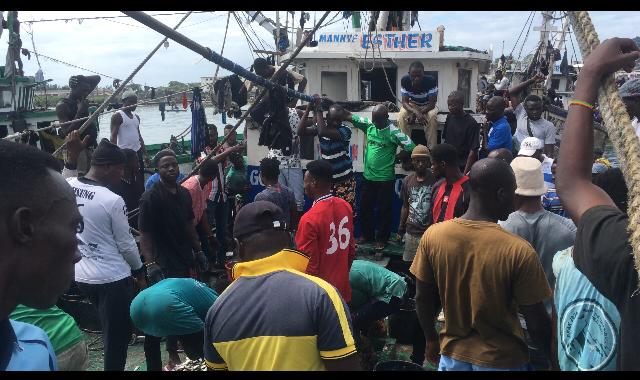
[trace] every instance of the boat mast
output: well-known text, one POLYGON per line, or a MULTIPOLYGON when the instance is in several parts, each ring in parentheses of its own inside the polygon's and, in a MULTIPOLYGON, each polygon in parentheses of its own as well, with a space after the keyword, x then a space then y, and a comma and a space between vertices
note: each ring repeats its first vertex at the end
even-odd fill
MULTIPOLYGON (((540 60, 540 57, 546 57, 546 53, 548 48, 549 38, 550 32, 557 31, 556 27, 552 25, 553 19, 553 11, 541 11, 542 17, 543 18, 541 26, 532 28, 535 31, 540 31, 540 38, 538 48, 534 57, 535 59, 536 55, 540 60)), ((553 72, 553 65, 550 65, 551 69, 547 77, 546 81, 550 83, 550 78, 553 72)), ((549 61, 553 61, 552 57, 549 61)), ((548 61, 547 63, 549 66, 550 64, 548 61)))
MULTIPOLYGON (((553 49, 561 51, 564 45, 565 41, 565 37, 569 27, 569 19, 570 18, 566 17, 563 22, 562 28, 560 32, 556 34, 553 44, 553 49)), ((553 73, 555 65, 555 62, 552 58, 549 63, 549 71, 550 75, 546 77, 545 84, 545 88, 549 89, 551 86, 552 80, 551 82, 551 77, 553 73)))
MULTIPOLYGON (((275 42, 276 51, 280 51, 279 50, 280 31, 281 27, 279 13, 279 11, 276 11, 276 44, 275 42)), ((276 55, 275 59, 278 66, 280 63, 280 55, 276 55)))

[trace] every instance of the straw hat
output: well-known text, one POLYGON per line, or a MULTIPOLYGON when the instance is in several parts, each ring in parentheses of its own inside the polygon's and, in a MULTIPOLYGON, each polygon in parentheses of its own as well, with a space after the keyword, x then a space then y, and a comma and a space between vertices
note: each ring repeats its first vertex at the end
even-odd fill
POLYGON ((528 157, 517 157, 510 163, 515 175, 517 188, 515 194, 523 196, 540 196, 546 193, 547 188, 545 184, 540 161, 534 158, 528 157))
POLYGON ((413 150, 411 156, 412 158, 417 157, 430 157, 429 151, 427 147, 423 145, 419 144, 413 150))

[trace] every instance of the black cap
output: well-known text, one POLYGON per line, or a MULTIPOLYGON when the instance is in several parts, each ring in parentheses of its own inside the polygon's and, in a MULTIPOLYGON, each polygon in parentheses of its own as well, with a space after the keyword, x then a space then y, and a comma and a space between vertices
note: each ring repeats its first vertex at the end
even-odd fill
POLYGON ((118 165, 122 165, 126 163, 126 158, 125 154, 117 145, 113 144, 104 137, 100 142, 92 155, 91 164, 95 166, 118 165))
POLYGON ((255 201, 241 208, 236 216, 233 233, 235 238, 245 237, 250 234, 269 229, 275 229, 286 230, 287 228, 283 211, 278 206, 271 202, 265 201, 255 201))

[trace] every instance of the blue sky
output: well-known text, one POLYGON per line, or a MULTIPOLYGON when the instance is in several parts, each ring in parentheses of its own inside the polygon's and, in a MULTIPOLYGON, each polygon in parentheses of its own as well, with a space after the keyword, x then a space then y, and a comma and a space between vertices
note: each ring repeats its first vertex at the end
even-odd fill
MULTIPOLYGON (((98 20, 43 22, 33 24, 33 34, 36 50, 40 53, 107 75, 124 79, 163 37, 132 19, 120 18, 112 20, 98 20)), ((487 51, 493 43, 494 57, 500 57, 503 39, 505 54, 511 52, 530 11, 421 11, 419 20, 422 30, 435 30, 438 25, 445 25, 445 45, 461 45, 487 51)), ((134 79, 134 82, 154 86, 166 85, 171 79, 186 82, 199 82, 201 76, 213 76, 216 66, 171 40, 168 48, 162 47, 134 79)), ((227 17, 226 11, 192 14, 178 30, 201 44, 220 53, 227 17)), ((595 11, 590 14, 601 40, 612 37, 634 37, 640 34, 640 11, 595 11)), ((21 11, 23 47, 33 50, 28 24, 23 21, 58 18, 89 17, 122 15, 114 11, 99 12, 95 11, 60 12, 44 11, 21 11)), ((246 67, 250 65, 253 59, 246 40, 235 19, 231 16, 224 56, 246 67)), ((92 73, 73 68, 41 58, 40 62, 46 78, 58 84, 66 84, 70 75, 92 73)), ((534 49, 539 38, 539 32, 531 31, 522 51, 523 57, 534 49)), ((322 31, 343 31, 351 29, 351 20, 339 21, 333 23, 322 31)), ((251 23, 253 30, 269 45, 273 46, 273 40, 266 31, 255 23, 251 23)), ((26 75, 33 75, 38 68, 35 57, 30 60, 24 59, 26 75)), ((178 22, 182 15, 157 16, 162 22, 172 27, 178 22)), ((7 36, 5 31, 0 39, 0 53, 4 59, 7 36)), ((323 12, 308 11, 312 18, 305 26, 313 25, 314 15, 318 20, 323 12)), ((540 12, 536 12, 533 26, 538 26, 541 22, 540 12)), ((238 11, 245 27, 251 31, 246 24, 247 15, 238 11)), ((569 56, 573 56, 573 46, 567 42, 569 56)), ((265 15, 275 20, 275 12, 267 11, 265 15)), ((516 58, 522 44, 522 38, 514 53, 516 58)), ((111 83, 111 79, 105 77, 101 83, 111 83)), ((296 11, 296 22, 297 26, 300 12, 296 11)), ((220 75, 226 75, 226 70, 220 69, 220 75)), ((574 43, 579 56, 579 47, 574 43)), ((280 15, 284 22, 284 11, 280 15)), ((169 13, 165 11, 148 13, 169 13)), ((333 18, 335 11, 328 18, 333 18)))

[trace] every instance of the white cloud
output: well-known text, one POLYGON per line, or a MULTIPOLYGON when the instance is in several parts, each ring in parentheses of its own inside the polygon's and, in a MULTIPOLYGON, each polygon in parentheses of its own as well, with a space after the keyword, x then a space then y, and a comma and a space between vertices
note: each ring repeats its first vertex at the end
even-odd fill
MULTIPOLYGON (((108 75, 123 79, 132 71, 163 37, 129 17, 110 20, 84 20, 80 25, 78 21, 62 22, 42 22, 33 24, 34 38, 38 52, 108 75)), ((419 21, 423 30, 434 30, 439 25, 445 25, 445 44, 450 45, 459 45, 486 50, 493 44, 495 58, 501 54, 503 39, 505 55, 515 48, 514 56, 518 55, 523 42, 515 43, 528 15, 528 11, 483 12, 477 11, 421 11, 419 21)), ((213 76, 216 66, 171 40, 168 50, 162 47, 134 79, 134 82, 154 86, 165 85, 171 80, 186 82, 198 82, 201 76, 213 76)), ((178 30, 200 44, 219 52, 222 44, 227 16, 226 10, 202 13, 193 13, 178 30)), ((595 11, 590 13, 601 40, 615 36, 634 37, 640 33, 634 27, 640 23, 640 11, 595 11)), ((20 11, 23 46, 32 50, 31 37, 24 31, 29 29, 24 21, 56 18, 118 16, 123 14, 115 11, 102 12, 94 11, 60 12, 53 11, 20 11)), ((224 56, 246 67, 250 66, 252 58, 247 42, 234 17, 231 17, 224 56)), ((46 77, 53 79, 54 83, 65 84, 69 76, 79 73, 90 73, 41 59, 42 67, 46 77)), ((539 38, 539 33, 531 30, 522 51, 522 57, 533 50, 539 38)), ((264 40, 273 47, 273 39, 267 31, 254 22, 251 28, 264 40)), ((172 28, 184 15, 156 16, 156 18, 172 28)), ((351 28, 351 20, 345 20, 329 25, 326 30, 343 31, 351 28)), ((33 55, 30 61, 23 57, 26 73, 33 75, 38 68, 33 55)), ((323 12, 309 11, 311 19, 305 26, 313 25, 314 17, 319 20, 323 12)), ((238 12, 252 39, 256 39, 246 24, 245 12, 238 12)), ((539 26, 542 20, 538 11, 532 25, 539 26)), ((6 47, 7 33, 3 33, 0 45, 6 47)), ((265 15, 275 20, 275 11, 266 11, 265 15)), ((368 15, 363 11, 363 27, 367 26, 368 15)), ((573 56, 573 47, 567 42, 567 51, 573 56)), ((295 23, 297 27, 300 13, 296 12, 295 23)), ((112 79, 104 78, 102 83, 110 83, 112 79)), ((281 22, 285 20, 284 12, 281 12, 281 22)), ((170 13, 166 12, 148 12, 149 14, 170 13)), ((332 12, 328 19, 333 18, 336 13, 332 12)), ((221 74, 227 73, 225 69, 220 69, 221 74)), ((6 49, 0 49, 3 56, 6 49)))

